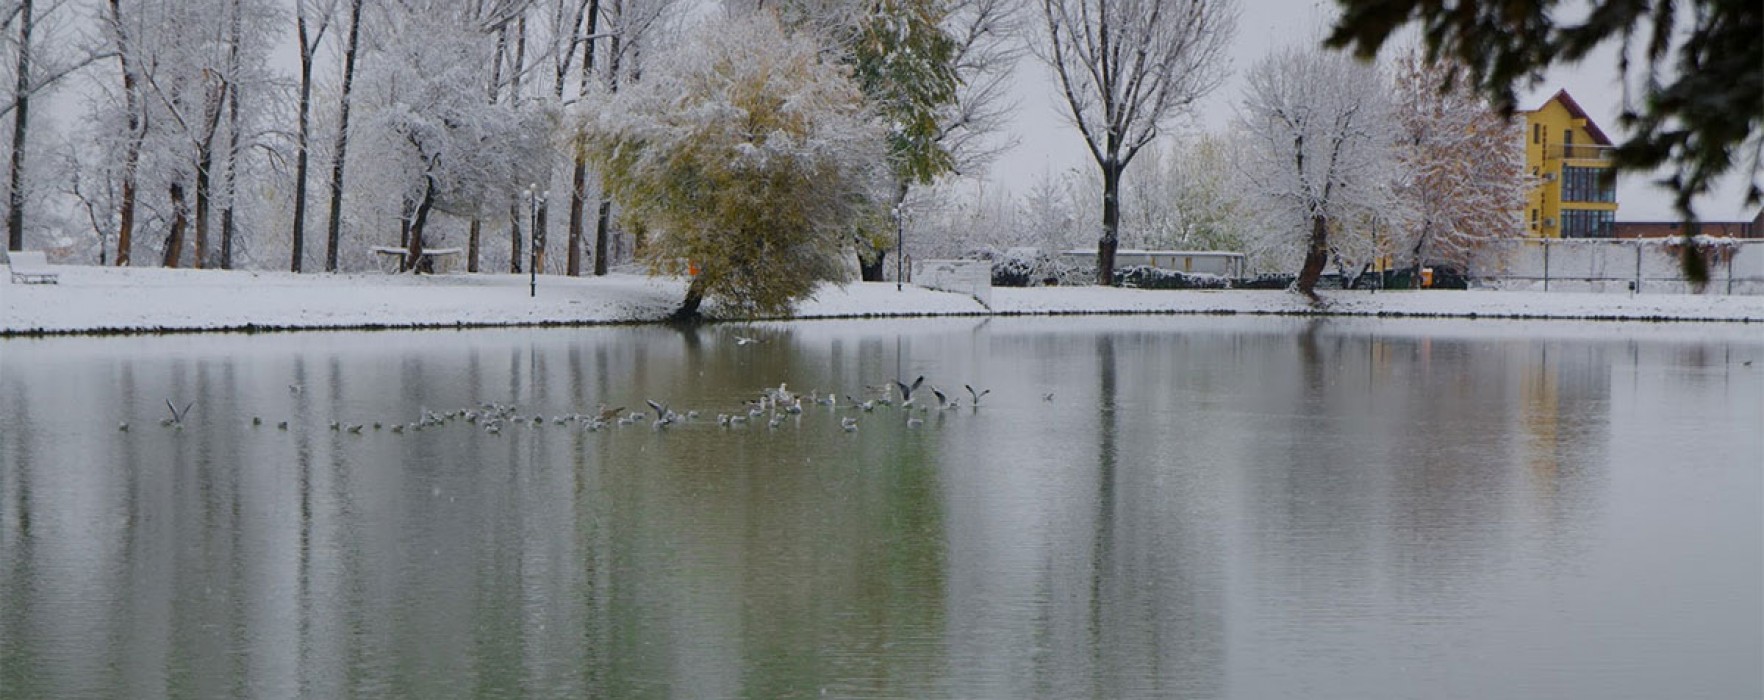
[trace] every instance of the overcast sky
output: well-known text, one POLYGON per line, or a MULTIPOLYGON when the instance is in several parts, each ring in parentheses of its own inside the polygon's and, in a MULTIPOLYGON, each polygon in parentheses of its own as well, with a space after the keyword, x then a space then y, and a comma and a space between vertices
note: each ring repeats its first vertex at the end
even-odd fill
MULTIPOLYGON (((1019 192, 1026 191, 1042 174, 1078 168, 1089 178, 1097 172, 1078 132, 1061 119, 1067 108, 1058 94, 1050 71, 1033 57, 1026 57, 1016 74, 1019 109, 1010 128, 1021 142, 993 163, 988 182, 1019 192)), ((1321 38, 1337 13, 1333 1, 1305 0, 1238 0, 1242 9, 1232 53, 1232 73, 1219 89, 1202 102, 1196 126, 1214 131, 1225 128, 1233 118, 1243 92, 1242 72, 1275 47, 1321 38)), ((1622 139, 1617 120, 1622 98, 1614 48, 1607 47, 1578 65, 1554 68, 1537 88, 1521 92, 1520 108, 1533 109, 1560 89, 1566 89, 1612 139, 1622 139)), ((1654 178, 1625 174, 1618 181, 1619 221, 1674 220, 1670 194, 1649 183, 1654 178)), ((1744 206, 1745 177, 1729 176, 1718 191, 1697 203, 1698 215, 1705 220, 1750 220, 1757 209, 1744 206)), ((1040 30, 1040 17, 1027 7, 1026 31, 1040 30)))

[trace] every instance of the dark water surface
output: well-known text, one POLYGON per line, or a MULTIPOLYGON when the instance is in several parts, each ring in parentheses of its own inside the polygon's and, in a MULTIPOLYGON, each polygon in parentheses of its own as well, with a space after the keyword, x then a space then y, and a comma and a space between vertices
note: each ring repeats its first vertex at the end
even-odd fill
POLYGON ((822 698, 1760 698, 1764 680, 1764 332, 1749 326, 1103 317, 1091 318, 829 322, 708 327, 692 334, 659 328, 0 340, 0 698, 309 697, 822 698), (964 401, 909 428, 902 410, 810 407, 780 424, 721 429, 714 419, 771 386, 862 395, 865 385, 920 375, 964 401), (703 416, 659 431, 644 421, 595 431, 554 418, 608 404, 648 412, 645 397, 703 416), (389 427, 488 402, 546 420, 490 431, 462 420, 394 435, 389 427), (167 400, 196 403, 181 429, 159 425, 167 400), (992 389, 976 411, 961 384, 992 389))

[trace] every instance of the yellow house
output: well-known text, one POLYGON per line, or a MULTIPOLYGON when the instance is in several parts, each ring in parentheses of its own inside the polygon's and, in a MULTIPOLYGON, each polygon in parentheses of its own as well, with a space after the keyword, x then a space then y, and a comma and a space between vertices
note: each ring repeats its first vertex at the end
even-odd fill
POLYGON ((1612 142, 1565 90, 1561 90, 1535 110, 1525 111, 1527 168, 1535 183, 1528 197, 1526 217, 1531 235, 1554 238, 1612 238, 1617 204, 1611 157, 1612 142))

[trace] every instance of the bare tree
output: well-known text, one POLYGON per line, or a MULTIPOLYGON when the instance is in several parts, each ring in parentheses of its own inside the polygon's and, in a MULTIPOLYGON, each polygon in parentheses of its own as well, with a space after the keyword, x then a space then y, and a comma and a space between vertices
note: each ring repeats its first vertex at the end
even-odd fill
POLYGON ((13 24, 17 25, 14 53, 14 89, 0 105, 0 116, 10 112, 13 120, 7 199, 7 249, 22 250, 27 189, 26 157, 29 144, 30 110, 32 98, 74 72, 109 55, 105 48, 91 46, 56 35, 55 26, 45 24, 70 4, 69 0, 14 0, 0 3, 0 30, 10 32, 13 24))
MULTIPOLYGON (((388 11, 384 22, 375 22, 374 58, 357 91, 362 116, 354 138, 364 157, 362 178, 372 182, 376 194, 394 198, 395 206, 381 209, 398 213, 405 270, 423 272, 425 249, 447 231, 434 226, 444 216, 480 220, 493 212, 508 214, 518 192, 550 171, 554 152, 548 148, 556 125, 553 115, 538 103, 520 103, 508 98, 492 101, 485 87, 486 72, 508 48, 502 30, 517 31, 523 5, 501 5, 512 10, 506 14, 485 14, 485 6, 461 5, 450 0, 412 0, 388 11)), ((508 77, 506 94, 513 94, 513 77, 492 69, 492 87, 508 77)))
POLYGON ((1293 285, 1296 290, 1316 300, 1315 286, 1327 262, 1348 237, 1368 231, 1347 226, 1389 218, 1388 210, 1394 203, 1389 191, 1390 125, 1387 88, 1376 67, 1339 54, 1297 47, 1278 50, 1258 62, 1250 71, 1239 123, 1247 139, 1243 165, 1250 186, 1267 202, 1261 209, 1273 245, 1303 248, 1303 264, 1293 285))
MULTIPOLYGON (((596 0, 600 14, 600 31, 589 30, 590 51, 598 50, 602 52, 601 88, 610 94, 616 94, 624 82, 637 80, 640 73, 639 57, 643 46, 655 29, 663 24, 675 0, 596 0)), ((594 276, 604 276, 608 271, 613 199, 603 192, 598 208, 593 263, 594 276)), ((585 72, 592 69, 595 60, 590 59, 583 64, 585 72)))
POLYGON ((952 62, 958 83, 954 104, 940 118, 938 141, 953 159, 955 175, 976 172, 1013 144, 1011 140, 997 141, 991 139, 1004 128, 1016 106, 1009 93, 1011 70, 1021 54, 1021 45, 1016 36, 1018 19, 1015 0, 956 0, 950 2, 943 27, 955 41, 957 49, 952 62))
POLYGON ((297 108, 296 159, 294 207, 292 223, 290 271, 301 272, 304 253, 305 217, 309 165, 312 76, 316 53, 327 31, 338 0, 296 0, 295 7, 296 28, 300 62, 300 82, 297 108))
POLYGON ((13 139, 9 173, 7 230, 8 234, 8 250, 23 250, 23 238, 24 186, 22 182, 28 120, 34 16, 32 0, 22 0, 18 8, 20 29, 16 57, 16 78, 13 139))
MULTIPOLYGON (((183 208, 193 220, 193 266, 200 269, 210 264, 209 238, 216 138, 220 135, 229 86, 237 77, 229 69, 227 56, 231 51, 231 40, 223 22, 225 2, 212 1, 169 4, 142 9, 142 21, 163 27, 152 54, 153 69, 140 74, 140 79, 163 117, 165 145, 169 150, 162 162, 172 170, 192 179, 194 204, 173 202, 173 209, 183 208)), ((168 267, 181 264, 180 256, 165 256, 168 267)), ((181 251, 185 238, 179 235, 170 247, 181 251)))
POLYGON ((140 157, 147 127, 147 116, 138 73, 141 68, 141 57, 137 55, 139 45, 126 22, 121 0, 109 0, 109 14, 106 18, 109 25, 110 37, 120 68, 127 133, 125 137, 124 160, 120 178, 119 216, 116 266, 130 266, 136 209, 140 157))
MULTIPOLYGON (((546 51, 552 67, 552 98, 559 107, 563 105, 572 67, 579 52, 583 55, 584 69, 580 92, 585 94, 587 87, 586 81, 591 75, 592 53, 588 48, 587 37, 591 37, 594 29, 591 11, 598 12, 598 3, 591 0, 551 0, 546 51), (584 35, 584 22, 591 23, 584 35)), ((566 244, 566 274, 577 277, 580 273, 580 262, 583 203, 582 190, 585 183, 585 160, 580 156, 581 142, 580 137, 573 139, 574 153, 566 244)))
POLYGON ((364 0, 350 0, 350 19, 344 54, 344 72, 339 101, 340 107, 338 128, 330 181, 330 204, 327 233, 326 271, 337 272, 337 259, 341 222, 341 211, 344 187, 345 166, 349 136, 350 97, 355 75, 359 42, 361 14, 364 0))
POLYGON ((1113 284, 1114 257, 1119 237, 1121 176, 1134 157, 1157 137, 1170 121, 1190 111, 1195 102, 1218 86, 1224 77, 1227 47, 1234 32, 1237 11, 1233 2, 1204 0, 1041 0, 1047 36, 1034 50, 1054 70, 1073 123, 1081 133, 1101 173, 1103 188, 1102 232, 1098 244, 1098 283, 1113 284))

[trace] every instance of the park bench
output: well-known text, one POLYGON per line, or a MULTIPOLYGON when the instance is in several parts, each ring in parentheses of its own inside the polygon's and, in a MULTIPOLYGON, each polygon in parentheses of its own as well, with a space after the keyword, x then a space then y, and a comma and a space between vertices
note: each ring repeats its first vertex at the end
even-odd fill
POLYGON ((40 251, 9 251, 8 258, 12 283, 58 283, 58 273, 51 268, 44 253, 40 251))

